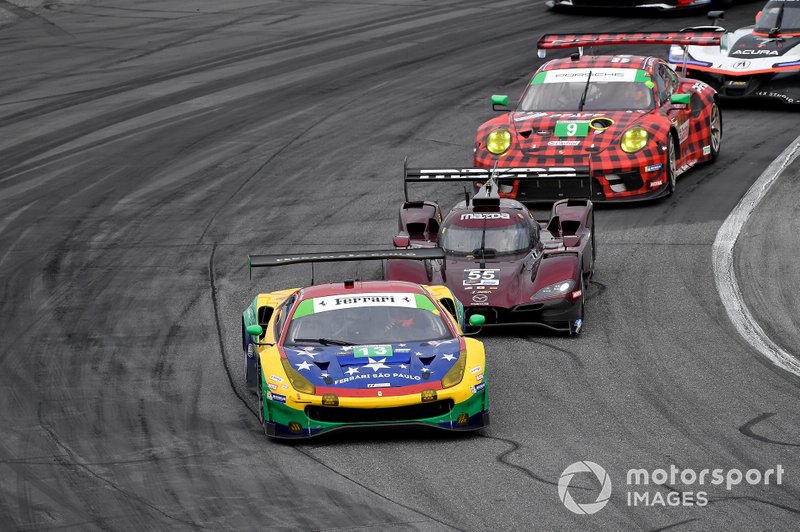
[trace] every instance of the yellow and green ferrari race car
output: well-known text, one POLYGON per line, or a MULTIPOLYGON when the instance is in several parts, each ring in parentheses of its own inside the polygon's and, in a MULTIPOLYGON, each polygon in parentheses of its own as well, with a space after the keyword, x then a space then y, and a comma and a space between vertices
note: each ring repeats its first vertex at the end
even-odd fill
MULTIPOLYGON (((301 439, 348 426, 417 424, 457 431, 477 430, 489 424, 484 344, 464 334, 464 308, 446 286, 428 286, 398 281, 347 281, 258 294, 243 314, 242 333, 247 385, 259 396, 259 417, 268 437, 301 439)), ((445 260, 441 249, 402 250, 249 256, 251 268, 303 263, 388 259, 445 260)), ((483 326, 484 316, 472 314, 469 325, 474 328, 483 326)))

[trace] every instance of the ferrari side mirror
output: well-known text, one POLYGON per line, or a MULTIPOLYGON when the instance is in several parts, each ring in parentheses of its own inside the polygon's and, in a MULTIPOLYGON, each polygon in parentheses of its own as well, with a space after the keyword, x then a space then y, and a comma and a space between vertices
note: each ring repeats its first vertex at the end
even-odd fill
POLYGON ((248 334, 252 336, 259 336, 263 335, 263 328, 259 325, 251 325, 246 328, 247 335, 248 334))
POLYGON ((486 320, 485 316, 481 314, 473 314, 469 317, 468 324, 471 327, 477 327, 478 329, 474 331, 468 332, 463 333, 464 336, 472 336, 476 335, 481 332, 482 326, 485 324, 486 320))
POLYGON ((492 95, 491 97, 492 109, 495 111, 511 111, 508 107, 508 95, 492 95))

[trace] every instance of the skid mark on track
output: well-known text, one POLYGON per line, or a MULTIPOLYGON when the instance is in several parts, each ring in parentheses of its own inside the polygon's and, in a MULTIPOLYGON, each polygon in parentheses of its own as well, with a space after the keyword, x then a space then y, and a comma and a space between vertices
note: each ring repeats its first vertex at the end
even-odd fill
POLYGON ((656 529, 652 529, 651 532, 659 532, 673 529, 680 526, 694 522, 699 521, 699 518, 692 518, 688 519, 662 527, 656 529))
POLYGON ((775 413, 762 413, 739 427, 739 432, 748 437, 766 443, 787 446, 800 447, 798 443, 783 442, 771 439, 757 434, 753 431, 753 427, 777 414, 775 413))
POLYGON ((202 528, 200 525, 194 522, 177 517, 163 510, 137 494, 123 488, 111 480, 99 474, 75 453, 72 449, 62 442, 56 433, 45 421, 42 408, 43 403, 40 401, 37 411, 37 417, 39 426, 45 431, 53 443, 67 455, 68 460, 60 459, 56 460, 64 466, 74 466, 107 486, 113 490, 120 493, 130 500, 135 501, 168 519, 198 529, 202 528))
MULTIPOLYGON (((530 478, 539 482, 553 486, 558 486, 558 482, 549 480, 539 476, 528 469, 524 467, 514 463, 509 460, 508 456, 522 448, 520 444, 514 440, 493 436, 478 433, 477 436, 487 439, 502 442, 511 447, 509 449, 497 455, 495 459, 498 463, 517 470, 521 472, 530 478)), ((571 489, 593 490, 595 488, 588 488, 570 485, 571 489)))

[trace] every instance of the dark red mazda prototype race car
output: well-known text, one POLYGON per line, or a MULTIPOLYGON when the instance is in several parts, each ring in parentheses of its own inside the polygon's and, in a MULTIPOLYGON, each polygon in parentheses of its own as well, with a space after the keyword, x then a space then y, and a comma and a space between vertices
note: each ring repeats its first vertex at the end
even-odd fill
MULTIPOLYGON (((625 55, 605 56, 582 56, 577 53, 568 58, 550 60, 537 71, 514 109, 509 110, 507 96, 492 96, 494 110, 510 111, 481 125, 475 138, 474 163, 476 167, 561 167, 588 168, 592 176, 592 201, 628 201, 670 196, 675 190, 677 177, 699 163, 716 160, 721 145, 722 119, 714 89, 702 82, 681 77, 661 58, 625 55)), ((712 31, 686 33, 546 35, 538 43, 541 57, 546 49, 623 44, 675 44, 712 45, 719 44, 721 33, 712 31)), ((556 178, 533 186, 517 181, 501 191, 501 196, 530 201, 548 196, 552 199, 586 196, 586 190, 574 190, 556 178)))
MULTIPOLYGON (((518 201, 500 198, 497 193, 497 181, 519 180, 533 187, 549 178, 539 169, 406 169, 405 182, 458 181, 485 182, 474 198, 467 198, 456 205, 444 219, 439 204, 429 201, 408 201, 408 193, 400 209, 399 225, 400 234, 393 239, 396 247, 441 248, 445 255, 443 260, 414 261, 404 260, 387 260, 387 279, 446 285, 464 305, 467 320, 473 313, 484 316, 487 324, 530 324, 570 333, 580 333, 584 317, 585 283, 593 272, 596 251, 592 202, 587 199, 565 199, 554 203, 548 222, 537 222, 528 208, 518 201)), ((554 168, 560 179, 588 181, 588 174, 578 175, 572 169, 554 168)))

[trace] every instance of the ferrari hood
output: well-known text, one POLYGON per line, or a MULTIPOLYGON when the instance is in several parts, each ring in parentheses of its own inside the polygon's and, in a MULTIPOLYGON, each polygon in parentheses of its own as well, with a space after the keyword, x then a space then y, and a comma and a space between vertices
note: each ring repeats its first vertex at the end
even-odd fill
POLYGON ((283 351, 290 365, 317 387, 328 387, 358 389, 391 388, 439 382, 460 356, 460 344, 458 338, 447 340, 360 346, 318 346, 284 347, 283 351))
POLYGON ((652 111, 621 111, 593 112, 515 112, 510 115, 509 122, 514 141, 521 150, 529 155, 544 154, 565 155, 601 152, 619 141, 620 136, 627 130, 632 127, 652 111))

